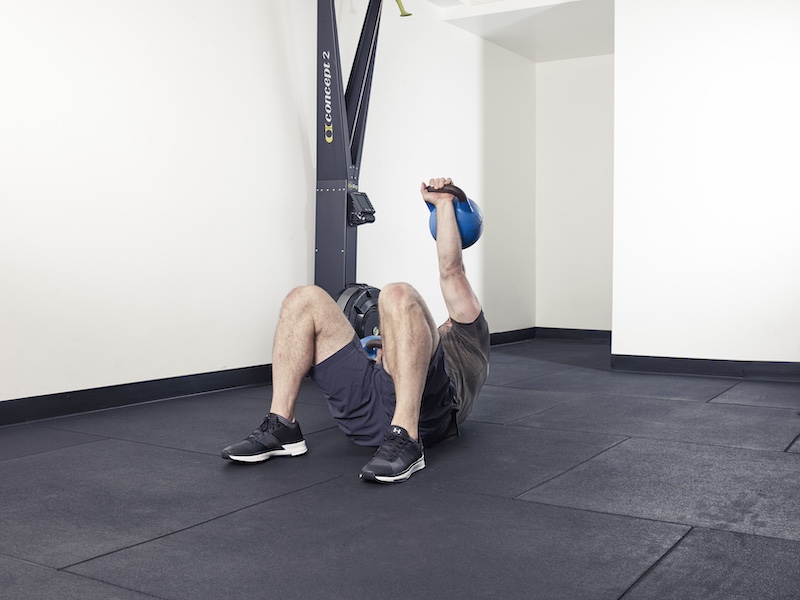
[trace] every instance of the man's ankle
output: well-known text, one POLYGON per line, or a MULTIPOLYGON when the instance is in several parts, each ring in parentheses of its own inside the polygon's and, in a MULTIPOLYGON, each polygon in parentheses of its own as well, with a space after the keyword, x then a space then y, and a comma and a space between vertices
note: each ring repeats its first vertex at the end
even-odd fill
POLYGON ((288 411, 280 410, 270 409, 270 413, 276 415, 281 422, 286 425, 292 425, 295 421, 294 415, 292 411, 288 411))
POLYGON ((419 441, 419 437, 418 428, 414 428, 412 429, 408 427, 401 423, 393 421, 390 425, 390 431, 392 427, 399 427, 403 429, 410 438, 414 441, 418 443, 419 441))

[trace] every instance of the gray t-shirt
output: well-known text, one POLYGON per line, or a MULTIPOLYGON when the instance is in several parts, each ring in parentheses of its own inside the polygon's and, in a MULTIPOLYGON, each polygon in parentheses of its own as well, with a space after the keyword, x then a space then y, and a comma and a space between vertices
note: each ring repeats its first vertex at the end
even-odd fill
POLYGON ((458 423, 463 422, 470 414, 487 377, 489 369, 490 337, 489 327, 482 311, 474 323, 464 324, 450 320, 451 326, 442 333, 441 342, 444 350, 445 366, 448 375, 455 388, 455 400, 458 410, 456 418, 458 423))

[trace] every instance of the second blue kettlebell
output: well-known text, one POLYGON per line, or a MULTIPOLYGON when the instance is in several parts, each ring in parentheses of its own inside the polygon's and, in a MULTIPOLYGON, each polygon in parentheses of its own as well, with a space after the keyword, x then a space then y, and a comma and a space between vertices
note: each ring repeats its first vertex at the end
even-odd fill
MULTIPOLYGON (((483 217, 481 209, 473 200, 469 199, 461 189, 454 185, 449 184, 437 189, 428 186, 427 190, 432 192, 449 193, 455 195, 454 204, 455 214, 462 242, 462 248, 466 249, 478 241, 483 231, 483 217)), ((435 241, 437 226, 436 209, 432 204, 427 203, 430 210, 429 226, 431 234, 435 241)))

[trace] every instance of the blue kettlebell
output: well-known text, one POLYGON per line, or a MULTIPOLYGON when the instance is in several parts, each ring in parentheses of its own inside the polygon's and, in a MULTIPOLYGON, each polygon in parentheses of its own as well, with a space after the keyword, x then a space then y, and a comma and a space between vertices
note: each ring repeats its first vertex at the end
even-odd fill
MULTIPOLYGON (((454 204, 455 214, 462 242, 462 248, 466 249, 476 243, 483 233, 483 217, 481 209, 473 200, 469 199, 461 189, 449 183, 441 188, 426 187, 429 192, 449 193, 455 195, 454 204)), ((437 226, 436 211, 434 205, 427 203, 430 212, 429 226, 431 234, 435 241, 437 226)))
POLYGON ((382 347, 382 339, 380 335, 372 335, 361 338, 361 342, 362 346, 372 360, 377 360, 377 350, 382 347))

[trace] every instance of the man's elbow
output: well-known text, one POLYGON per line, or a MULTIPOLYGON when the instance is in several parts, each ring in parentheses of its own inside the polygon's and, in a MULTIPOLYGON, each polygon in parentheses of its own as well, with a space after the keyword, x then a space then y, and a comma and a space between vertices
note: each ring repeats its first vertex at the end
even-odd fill
POLYGON ((440 267, 440 279, 443 281, 452 280, 466 277, 465 269, 464 268, 463 263, 459 263, 440 267))

